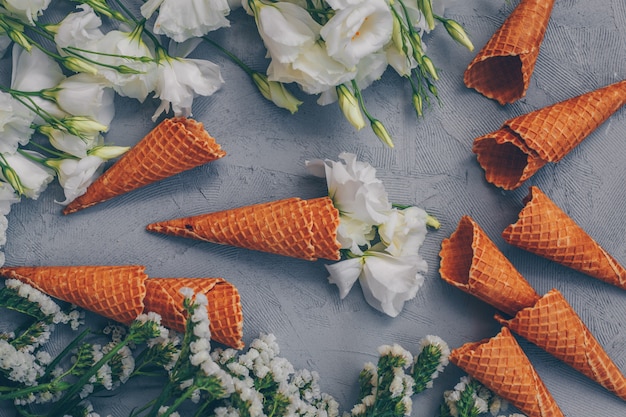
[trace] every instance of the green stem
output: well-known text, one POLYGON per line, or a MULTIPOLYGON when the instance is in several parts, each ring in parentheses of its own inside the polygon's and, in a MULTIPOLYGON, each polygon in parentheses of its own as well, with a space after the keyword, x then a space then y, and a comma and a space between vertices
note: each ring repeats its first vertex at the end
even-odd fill
POLYGON ((217 43, 210 39, 206 35, 201 38, 217 49, 225 55, 249 75, 251 76, 255 71, 253 70, 239 58, 235 55, 217 43))

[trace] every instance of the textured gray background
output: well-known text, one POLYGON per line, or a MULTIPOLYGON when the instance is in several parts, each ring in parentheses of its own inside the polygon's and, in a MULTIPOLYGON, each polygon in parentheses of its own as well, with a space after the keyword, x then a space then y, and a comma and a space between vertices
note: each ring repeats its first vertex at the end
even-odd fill
MULTIPOLYGON (((318 107, 313 97, 305 97, 299 112, 293 116, 261 98, 244 73, 206 44, 194 53, 221 65, 226 84, 215 96, 195 100, 193 112, 229 154, 223 159, 65 218, 54 200, 63 198, 60 188, 53 186, 37 201, 27 201, 15 206, 9 217, 8 244, 5 249, 8 265, 121 264, 145 264, 150 277, 221 276, 234 283, 243 296, 245 342, 249 342, 263 331, 276 334, 284 355, 296 366, 319 371, 323 391, 330 393, 349 411, 357 395, 357 375, 365 361, 376 361, 378 345, 398 343, 415 353, 419 339, 428 334, 439 335, 453 347, 494 335, 498 330, 491 307, 445 284, 438 276, 440 242, 454 231, 462 214, 471 215, 540 294, 558 287, 620 368, 626 373, 626 292, 507 245, 499 235, 506 226, 515 221, 528 187, 536 184, 622 263, 626 263, 626 181, 625 110, 619 111, 559 164, 546 166, 520 189, 506 193, 486 183, 470 147, 474 138, 498 128, 503 120, 626 78, 626 2, 622 0, 558 0, 555 6, 527 96, 515 104, 503 107, 464 87, 461 75, 474 54, 451 42, 441 26, 427 39, 428 52, 440 70, 439 90, 444 105, 427 110, 424 120, 415 120, 408 85, 390 71, 364 94, 370 111, 385 122, 396 143, 396 150, 386 149, 368 129, 356 133, 334 106, 318 107), (376 166, 393 202, 419 205, 440 219, 443 228, 429 234, 422 251, 430 267, 424 287, 395 320, 370 309, 356 286, 345 300, 339 300, 336 287, 328 284, 323 260, 315 263, 147 233, 143 228, 150 222, 293 196, 316 197, 325 194, 325 183, 306 174, 303 161, 314 158, 335 158, 345 150, 376 166)), ((537 348, 521 340, 521 344, 566 416, 625 416, 626 403, 537 348)), ((464 23, 476 46, 480 49, 513 9, 502 0, 449 0, 447 16, 464 23)), ((107 137, 109 142, 132 145, 153 127, 150 117, 158 103, 118 99, 116 119, 107 137)), ((211 35, 255 67, 265 69, 264 51, 250 18, 240 11, 231 14, 232 28, 211 35)), ((415 397, 413 417, 433 416, 445 389, 451 389, 464 372, 451 365, 430 391, 415 397)), ((146 381, 142 391, 130 391, 97 403, 100 413, 124 414, 154 389, 158 381, 146 381)))

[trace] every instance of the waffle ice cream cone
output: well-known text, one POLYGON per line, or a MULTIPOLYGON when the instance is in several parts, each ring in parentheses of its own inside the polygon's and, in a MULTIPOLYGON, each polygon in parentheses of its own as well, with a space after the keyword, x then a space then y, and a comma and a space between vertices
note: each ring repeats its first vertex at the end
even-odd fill
POLYGON ((522 310, 513 318, 508 320, 496 315, 498 321, 513 331, 584 374, 621 398, 626 400, 626 379, 574 310, 558 290, 553 289, 541 298, 534 306, 522 310))
POLYGON ((503 238, 510 244, 616 286, 626 289, 626 269, 615 259, 609 254, 572 219, 536 186, 531 186, 526 201, 525 207, 520 211, 517 222, 508 226, 503 232, 503 238))
POLYGON ((467 343, 451 352, 449 359, 453 363, 458 366, 492 391, 512 404, 529 417, 562 417, 563 414, 529 360, 509 330, 504 326, 500 333, 490 339, 467 343))
POLYGON ((163 179, 223 157, 226 154, 211 136, 207 133, 202 124, 194 120, 181 117, 166 119, 159 124, 88 187, 87 191, 67 205, 63 211, 64 214, 69 214, 163 179))
POLYGON ((339 244, 336 240, 336 226, 338 222, 338 213, 327 196, 322 199, 304 200, 296 197, 189 217, 170 220, 154 223, 147 226, 147 230, 164 234, 202 240, 214 243, 228 245, 314 261, 320 257, 335 260, 339 259, 339 244), (314 242, 319 236, 323 241, 314 242))
POLYGON ((512 316, 522 309, 534 305, 539 296, 526 280, 500 251, 475 221, 468 216, 463 216, 455 232, 448 238, 443 240, 440 255, 440 275, 444 281, 484 301, 505 313, 512 316))
POLYGON ((0 277, 18 279, 51 296, 78 306, 113 320, 129 325, 144 309, 144 299, 146 292, 145 282, 148 276, 144 273, 144 266, 132 266, 51 266, 29 267, 6 267, 0 268, 0 277))
POLYGON ((183 306, 184 295, 179 291, 185 287, 190 288, 196 293, 204 294, 208 300, 207 308, 210 321, 210 328, 212 339, 223 344, 239 350, 245 346, 242 340, 243 332, 243 316, 239 293, 236 287, 221 278, 151 278, 146 281, 145 313, 150 311, 160 314, 164 326, 180 332, 184 332, 187 318, 183 306))
POLYGON ((476 90, 485 96, 495 100, 502 104, 512 103, 524 96, 528 87, 548 24, 555 0, 522 0, 502 25, 480 51, 469 65, 464 74, 465 85, 476 90))
POLYGON ((478 162, 485 171, 486 181, 507 190, 511 190, 519 187, 545 164, 558 162, 586 138, 615 112, 626 103, 626 80, 625 80, 514 118, 506 121, 499 130, 474 139, 473 151, 477 156, 478 162))

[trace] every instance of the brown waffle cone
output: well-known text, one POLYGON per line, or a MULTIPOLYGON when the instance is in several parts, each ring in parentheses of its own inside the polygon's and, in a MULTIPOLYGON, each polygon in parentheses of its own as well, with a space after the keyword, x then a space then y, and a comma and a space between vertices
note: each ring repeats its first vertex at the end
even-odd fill
POLYGON ((181 117, 164 120, 158 125, 90 185, 85 193, 78 197, 65 207, 63 214, 69 214, 163 179, 220 158, 226 154, 216 142, 204 129, 202 123, 181 117))
POLYGON ((539 296, 526 280, 500 251, 475 221, 468 216, 463 216, 455 232, 448 238, 443 240, 440 255, 440 275, 444 281, 482 300, 503 312, 512 316, 522 309, 534 305, 539 296))
POLYGON ((508 401, 529 417, 556 417, 563 416, 563 414, 529 360, 509 330, 504 326, 500 333, 490 339, 467 343, 451 352, 449 360, 498 395, 508 401))
POLYGON ((341 245, 337 239, 337 231, 339 224, 339 212, 334 206, 330 197, 320 197, 322 198, 311 199, 307 201, 312 213, 312 241, 315 251, 315 257, 330 260, 338 260, 342 257, 340 253, 341 245))
POLYGON ((339 213, 328 196, 309 200, 302 200, 298 198, 292 198, 212 213, 154 223, 147 226, 146 230, 177 236, 197 239, 304 259, 313 260, 319 259, 340 260, 340 244, 337 240, 337 230, 339 222, 339 213))
POLYGON ((557 163, 570 152, 622 106, 626 103, 626 80, 598 89, 506 121, 499 130, 475 139, 473 149, 481 166, 485 171, 487 181, 501 188, 510 190, 518 187, 544 165, 549 162, 557 163))
POLYGON ((30 267, 6 267, 0 268, 0 276, 20 280, 51 296, 78 306, 113 320, 129 325, 144 309, 144 299, 146 292, 145 282, 148 276, 144 273, 144 266, 130 266, 52 266, 30 267))
POLYGON ((164 234, 195 239, 288 256, 309 260, 315 260, 315 249, 312 243, 312 214, 308 202, 295 197, 286 199, 189 217, 170 220, 149 224, 146 230, 164 234))
POLYGON ((605 351, 560 292, 554 288, 541 298, 534 306, 521 310, 514 318, 507 320, 496 314, 496 320, 521 336, 545 350, 611 391, 626 401, 626 379, 605 351))
POLYGON ((519 214, 517 222, 508 226, 503 232, 503 238, 510 244, 561 264, 616 286, 626 289, 626 269, 621 265, 609 254, 574 221, 551 200, 537 186, 531 186, 526 200, 526 204, 519 214))
POLYGON ((528 87, 548 24, 555 0, 522 0, 507 19, 475 57, 466 70, 464 76, 465 85, 469 88, 473 88, 485 96, 495 100, 502 104, 512 103, 524 96, 528 87))
POLYGON ((200 293, 205 295, 208 300, 207 309, 210 321, 210 328, 212 339, 218 342, 239 350, 245 346, 242 340, 243 332, 243 316, 239 292, 235 286, 221 278, 151 278, 146 281, 147 292, 145 299, 145 312, 151 311, 160 314, 164 326, 180 332, 185 332, 186 317, 183 305, 184 296, 180 291, 183 287, 191 288, 196 294, 200 293))
POLYGON ((473 146, 473 151, 477 156, 477 161, 485 171, 486 181, 506 190, 512 190, 518 188, 548 162, 539 158, 537 154, 524 143, 518 135, 507 127, 503 127, 499 130, 475 139, 473 146))

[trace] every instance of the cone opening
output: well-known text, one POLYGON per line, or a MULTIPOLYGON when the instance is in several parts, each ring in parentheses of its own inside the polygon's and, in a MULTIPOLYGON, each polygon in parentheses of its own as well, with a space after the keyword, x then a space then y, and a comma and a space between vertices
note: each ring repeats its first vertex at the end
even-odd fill
POLYGON ((477 159, 480 165, 485 171, 486 180, 491 183, 506 190, 510 190, 518 187, 523 182, 523 178, 528 164, 528 160, 530 156, 517 146, 510 142, 499 142, 495 137, 489 136, 483 136, 475 141, 473 147, 473 152, 477 154, 477 159))
POLYGON ((502 105, 509 103, 513 103, 524 95, 525 91, 522 69, 522 61, 518 55, 510 55, 508 56, 500 56, 490 57, 481 61, 477 61, 469 68, 465 78, 467 87, 473 88, 486 97, 497 100, 502 105))
POLYGON ((452 285, 465 287, 469 284, 470 272, 474 255, 472 246, 474 229, 470 219, 465 215, 461 220, 455 232, 447 239, 442 244, 440 268, 440 273, 443 279, 452 285))

